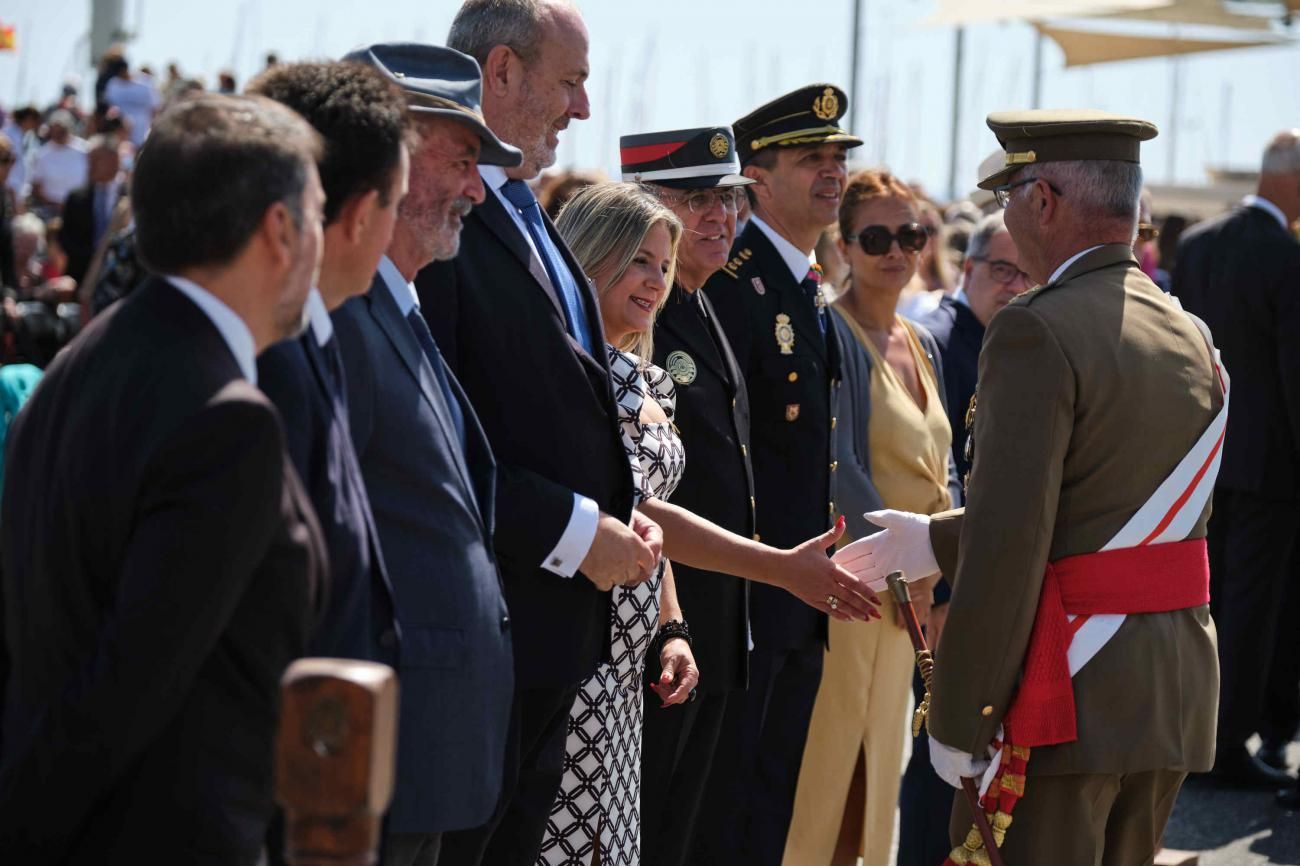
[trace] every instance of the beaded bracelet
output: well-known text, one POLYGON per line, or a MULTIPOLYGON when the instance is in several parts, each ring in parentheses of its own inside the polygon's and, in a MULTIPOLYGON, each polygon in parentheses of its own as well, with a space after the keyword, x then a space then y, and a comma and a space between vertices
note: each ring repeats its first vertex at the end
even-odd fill
POLYGON ((667 641, 678 638, 684 639, 693 649, 693 643, 689 628, 684 620, 669 620, 661 625, 655 636, 653 645, 654 653, 656 658, 661 654, 663 646, 667 641))

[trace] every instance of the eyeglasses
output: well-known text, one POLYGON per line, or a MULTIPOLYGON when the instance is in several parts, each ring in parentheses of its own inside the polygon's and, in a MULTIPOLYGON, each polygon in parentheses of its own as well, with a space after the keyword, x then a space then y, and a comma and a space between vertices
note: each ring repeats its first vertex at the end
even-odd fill
POLYGON ((1144 242, 1151 242, 1157 240, 1160 236, 1160 229, 1153 224, 1149 223, 1139 223, 1137 229, 1137 240, 1144 242))
POLYGON ((1028 274, 1022 270, 1014 263, 1004 260, 992 260, 982 257, 971 257, 972 261, 986 263, 990 275, 994 281, 1004 285, 1010 284, 1019 277, 1027 288, 1032 288, 1035 284, 1028 274))
MULTIPOLYGON (((996 200, 1000 207, 1007 208, 1010 198, 1010 192, 1014 189, 1023 185, 1029 184, 1043 179, 1039 177, 1028 177, 1010 183, 997 186, 992 189, 996 200)), ((1063 195, 1062 191, 1049 181, 1045 181, 1050 189, 1058 196, 1063 195)))
POLYGON ((856 234, 845 236, 844 240, 849 243, 856 242, 866 255, 877 256, 888 254, 894 241, 898 242, 900 250, 907 253, 917 253, 925 247, 929 237, 924 226, 918 223, 910 223, 899 226, 896 232, 891 233, 887 226, 879 225, 866 226, 856 234))
POLYGON ((710 211, 720 203, 726 212, 733 213, 738 211, 742 198, 745 194, 740 187, 697 190, 680 194, 661 192, 659 197, 671 205, 685 204, 691 213, 696 214, 710 211))

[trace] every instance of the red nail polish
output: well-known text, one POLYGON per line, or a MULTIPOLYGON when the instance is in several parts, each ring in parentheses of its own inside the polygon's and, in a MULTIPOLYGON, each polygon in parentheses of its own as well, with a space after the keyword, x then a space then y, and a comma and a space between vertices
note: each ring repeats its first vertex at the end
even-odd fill
POLYGON ((845 524, 845 519, 844 515, 840 515, 837 521, 837 528, 843 528, 845 524))

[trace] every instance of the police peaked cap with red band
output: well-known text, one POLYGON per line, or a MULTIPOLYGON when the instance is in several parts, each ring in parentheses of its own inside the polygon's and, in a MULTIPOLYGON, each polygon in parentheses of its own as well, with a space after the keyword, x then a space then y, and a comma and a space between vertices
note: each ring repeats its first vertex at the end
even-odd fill
POLYGON ((707 188, 745 185, 755 182, 741 175, 734 136, 730 127, 720 126, 621 136, 620 141, 621 170, 623 181, 651 183, 677 189, 707 188))

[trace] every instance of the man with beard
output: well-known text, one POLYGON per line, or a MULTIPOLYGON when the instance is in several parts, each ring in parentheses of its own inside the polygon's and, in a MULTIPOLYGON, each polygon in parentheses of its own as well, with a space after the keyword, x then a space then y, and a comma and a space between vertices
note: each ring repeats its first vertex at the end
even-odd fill
POLYGON ((256 386, 255 355, 270 344, 302 332, 304 301, 320 263, 323 196, 316 169, 320 138, 299 116, 269 99, 208 95, 181 105, 159 119, 136 166, 132 203, 141 257, 155 274, 127 299, 93 321, 56 360, 12 428, 3 509, 5 648, 11 664, 4 696, 4 759, 0 779, 0 848, 11 863, 257 863, 272 810, 272 768, 280 679, 289 662, 304 653, 324 590, 325 550, 310 504, 286 454, 278 413, 256 386))
MULTIPOLYGON (((822 231, 835 222, 846 177, 846 150, 862 143, 837 125, 848 104, 844 92, 830 84, 814 84, 775 99, 733 124, 744 175, 756 182, 747 188, 754 216, 734 245, 732 258, 705 286, 731 345, 749 394, 757 538, 768 544, 788 548, 827 529, 834 519, 832 434, 839 374, 839 352, 812 251, 822 231)), ((729 703, 692 854, 694 863, 779 864, 784 848, 809 720, 820 680, 827 630, 826 616, 773 586, 751 588, 752 642, 746 698, 729 703)), ((830 596, 826 602, 835 609, 842 601, 830 596)))
MULTIPOLYGON (((368 293, 347 302, 333 314, 345 372, 349 427, 371 503, 383 557, 393 589, 401 640, 399 671, 402 685, 395 795, 386 826, 384 861, 395 866, 432 866, 438 862, 442 833, 480 826, 491 816, 500 792, 512 695, 511 628, 492 547, 495 464, 475 413, 430 336, 410 281, 429 261, 455 256, 462 216, 484 196, 476 164, 518 165, 520 152, 500 142, 482 122, 479 69, 472 59, 448 48, 398 43, 372 45, 345 58, 375 67, 403 91, 420 140, 410 160, 409 192, 397 208, 397 221, 368 293)), ((397 636, 389 631, 380 640, 390 652, 397 636)))
POLYGON ((631 510, 633 489, 630 463, 621 442, 598 309, 593 289, 525 182, 554 162, 559 133, 573 119, 587 118, 587 31, 577 10, 563 0, 466 0, 453 21, 447 43, 477 59, 483 71, 483 112, 492 131, 524 152, 523 163, 516 168, 480 168, 486 198, 466 219, 462 248, 456 259, 426 268, 417 281, 422 308, 440 346, 470 396, 498 460, 496 544, 513 625, 515 696, 507 774, 498 813, 486 828, 445 840, 449 862, 533 865, 562 774, 567 721, 579 687, 609 650, 610 588, 647 579, 657 563, 661 541, 656 524, 631 510))

